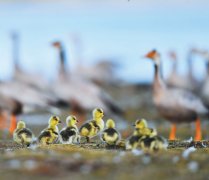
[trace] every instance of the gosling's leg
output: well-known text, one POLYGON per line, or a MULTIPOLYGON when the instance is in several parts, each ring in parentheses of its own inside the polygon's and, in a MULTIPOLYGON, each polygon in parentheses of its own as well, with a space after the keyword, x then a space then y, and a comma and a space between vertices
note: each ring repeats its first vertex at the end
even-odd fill
POLYGON ((176 124, 172 124, 171 127, 170 135, 169 136, 169 140, 175 140, 176 138, 176 124))
POLYGON ((198 118, 195 123, 195 141, 199 141, 202 140, 202 136, 201 127, 201 122, 199 118, 198 118))
POLYGON ((90 139, 91 138, 87 137, 86 138, 87 143, 90 143, 90 139))

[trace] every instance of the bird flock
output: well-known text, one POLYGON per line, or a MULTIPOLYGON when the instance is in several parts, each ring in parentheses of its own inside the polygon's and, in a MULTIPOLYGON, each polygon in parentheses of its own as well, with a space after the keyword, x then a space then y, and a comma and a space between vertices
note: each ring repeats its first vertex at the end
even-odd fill
MULTIPOLYGON (((52 83, 46 83, 41 76, 34 76, 25 72, 20 66, 18 57, 14 56, 14 77, 12 81, 0 82, 0 113, 1 129, 6 127, 2 123, 5 118, 5 113, 10 115, 10 123, 9 130, 12 135, 15 129, 17 120, 16 116, 27 111, 40 109, 48 111, 56 115, 61 106, 65 106, 70 107, 71 113, 77 117, 69 116, 66 121, 67 127, 60 132, 58 131, 56 122, 59 122, 59 117, 49 119, 49 127, 40 134, 38 141, 43 144, 49 144, 58 138, 61 143, 67 143, 80 142, 80 137, 85 137, 88 143, 92 137, 97 135, 103 131, 105 125, 103 119, 103 110, 108 113, 122 115, 124 111, 117 104, 109 94, 105 92, 103 88, 93 82, 99 79, 91 81, 84 77, 87 75, 81 76, 75 73, 69 72, 66 66, 67 60, 63 43, 58 41, 52 43, 52 46, 58 51, 59 61, 58 75, 52 83), (78 131, 76 124, 76 118, 84 120, 86 113, 95 107, 102 107, 102 112, 93 112, 93 120, 82 125, 78 131), (68 134, 72 134, 69 139, 68 134), (53 135, 53 139, 48 137, 53 135)), ((177 124, 195 122, 195 133, 194 140, 198 141, 202 140, 201 122, 200 117, 209 115, 209 97, 209 72, 204 84, 200 86, 202 87, 203 100, 192 91, 199 91, 200 84, 195 81, 191 69, 189 69, 188 78, 184 78, 177 76, 177 57, 175 53, 171 51, 170 56, 173 60, 173 70, 170 77, 166 80, 161 76, 161 58, 160 53, 156 50, 152 50, 145 55, 146 58, 151 59, 154 65, 153 98, 154 103, 160 115, 171 123, 171 129, 169 137, 170 140, 176 140, 177 124)), ((207 59, 207 69, 209 60, 209 52, 197 49, 192 49, 188 56, 188 66, 191 67, 191 56, 196 53, 207 59)), ((120 139, 120 136, 117 132, 113 131, 105 131, 101 139, 107 141, 110 137, 107 135, 113 133, 115 139, 120 139)), ((135 131, 134 130, 133 139, 139 139, 142 143, 141 133, 145 131, 135 131)), ((107 129, 114 129, 115 125, 114 121, 108 119, 106 126, 107 129)), ((16 34, 13 37, 14 44, 18 44, 16 34)), ((152 138, 154 132, 150 131, 146 131, 151 133, 145 136, 152 138)), ((160 138, 154 138, 153 141, 160 141, 160 138)), ((24 126, 23 124, 20 123, 20 127, 24 126)), ((144 147, 143 143, 139 146, 144 147)), ((108 70, 105 74, 109 74, 108 70)), ((131 146, 130 143, 126 146, 131 146)))
MULTIPOLYGON (((61 122, 60 118, 57 116, 51 116, 48 123, 48 127, 41 131, 37 138, 36 143, 43 145, 58 144, 56 143, 65 144, 80 144, 82 136, 88 144, 92 138, 96 136, 100 136, 101 141, 108 146, 115 146, 120 144, 121 138, 120 133, 116 129, 114 120, 110 119, 106 120, 106 129, 105 127, 105 123, 103 119, 104 113, 101 108, 95 108, 92 113, 93 117, 92 120, 86 122, 78 129, 77 125, 76 125, 78 121, 76 117, 71 115, 66 118, 66 127, 59 131, 58 126, 61 122)), ((128 150, 132 150, 138 148, 140 148, 145 151, 156 151, 168 148, 166 140, 162 137, 157 135, 157 131, 155 129, 149 128, 145 119, 141 119, 135 121, 133 134, 126 140, 125 147, 128 150)), ((27 128, 23 121, 19 121, 15 130, 13 134, 13 140, 17 143, 24 146, 29 146, 34 143, 35 136, 31 130, 27 128)))

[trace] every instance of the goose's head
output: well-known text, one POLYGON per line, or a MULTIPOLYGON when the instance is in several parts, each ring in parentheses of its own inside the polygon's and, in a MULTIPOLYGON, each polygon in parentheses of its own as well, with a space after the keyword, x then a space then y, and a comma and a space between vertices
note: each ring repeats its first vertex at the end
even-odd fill
POLYGON ((68 116, 66 120, 66 123, 68 127, 70 127, 76 125, 78 121, 75 116, 68 116))
POLYGON ((61 123, 60 118, 57 116, 51 116, 48 123, 49 123, 50 126, 56 126, 61 123))
POLYGON ((135 127, 136 128, 142 129, 148 127, 147 122, 145 119, 139 119, 137 120, 136 121, 134 125, 135 127))
POLYGON ((149 52, 145 55, 145 58, 151 59, 156 65, 159 65, 160 63, 160 55, 155 49, 149 52))
POLYGON ((56 48, 60 49, 61 47, 62 46, 60 41, 56 41, 52 43, 52 46, 56 48))
POLYGON ((109 128, 115 128, 115 123, 112 119, 108 119, 106 123, 106 127, 109 128))
POLYGON ((103 117, 104 115, 104 113, 102 109, 101 108, 97 108, 93 110, 93 115, 94 119, 99 119, 103 117))
POLYGON ((17 129, 22 129, 26 127, 26 125, 24 121, 19 121, 17 124, 17 129))

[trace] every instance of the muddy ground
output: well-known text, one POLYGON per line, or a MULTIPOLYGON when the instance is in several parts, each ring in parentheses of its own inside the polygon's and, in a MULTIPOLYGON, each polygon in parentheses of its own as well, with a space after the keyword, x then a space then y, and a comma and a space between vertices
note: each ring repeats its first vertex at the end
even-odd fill
MULTIPOLYGON (((16 144, 12 141, 11 137, 1 131, 0 150, 0 179, 85 179, 158 179, 209 179, 209 140, 209 134, 207 130, 209 125, 206 119, 202 124, 204 141, 198 142, 193 142, 191 138, 194 133, 194 125, 187 124, 179 125, 177 133, 178 141, 169 141, 167 150, 153 153, 143 152, 139 150, 133 151, 125 151, 123 146, 115 147, 106 147, 97 139, 93 140, 96 142, 89 144, 84 143, 80 145, 64 145, 58 144, 47 146, 33 146, 29 148, 22 147, 16 144)), ((155 127, 160 135, 167 137, 169 132, 169 123, 163 120, 156 112, 151 99, 151 88, 146 86, 124 86, 123 88, 113 87, 107 89, 123 108, 125 112, 123 118, 116 118, 118 125, 124 118, 127 122, 122 126, 120 126, 120 131, 123 139, 127 138, 131 133, 133 129, 132 124, 137 117, 143 117, 147 119, 150 126, 155 127)), ((27 121, 28 127, 32 129, 36 135, 46 126, 49 114, 34 114, 20 117, 27 121), (40 121, 42 123, 36 123, 36 119, 40 121)), ((69 113, 65 111, 61 117, 63 118, 69 113)))

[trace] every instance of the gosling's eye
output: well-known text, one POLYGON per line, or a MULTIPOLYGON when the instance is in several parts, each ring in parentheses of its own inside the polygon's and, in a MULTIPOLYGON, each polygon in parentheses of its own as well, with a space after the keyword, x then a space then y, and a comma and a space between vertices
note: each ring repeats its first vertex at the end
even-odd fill
POLYGON ((100 113, 102 113, 102 110, 100 109, 98 109, 96 110, 100 113))
POLYGON ((54 121, 55 120, 58 120, 56 116, 53 116, 54 121))

